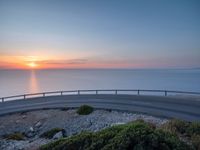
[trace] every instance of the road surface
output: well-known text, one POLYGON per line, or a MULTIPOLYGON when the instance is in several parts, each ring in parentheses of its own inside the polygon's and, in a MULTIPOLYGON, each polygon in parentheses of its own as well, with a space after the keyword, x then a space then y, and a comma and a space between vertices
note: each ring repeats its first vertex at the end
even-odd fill
POLYGON ((90 105, 96 108, 110 109, 140 113, 148 114, 150 115, 169 118, 176 118, 191 121, 200 121, 200 99, 171 97, 165 96, 167 97, 161 96, 153 96, 131 95, 111 95, 101 94, 99 95, 73 95, 53 96, 33 98, 25 99, 21 100, 9 101, 0 103, 0 115, 3 115, 18 112, 35 110, 40 109, 53 108, 74 107, 78 107, 84 104, 90 105))

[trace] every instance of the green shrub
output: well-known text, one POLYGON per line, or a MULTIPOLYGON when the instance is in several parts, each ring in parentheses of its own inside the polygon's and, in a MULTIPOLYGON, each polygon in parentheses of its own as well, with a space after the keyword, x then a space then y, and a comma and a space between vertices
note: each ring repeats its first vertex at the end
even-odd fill
POLYGON ((190 137, 194 135, 200 135, 200 122, 194 122, 190 123, 190 124, 187 129, 186 131, 187 135, 191 136, 190 137))
POLYGON ((189 122, 184 121, 176 119, 173 119, 169 121, 161 126, 162 129, 165 130, 166 130, 172 133, 177 134, 185 134, 190 124, 189 123, 189 122))
POLYGON ((79 107, 77 111, 78 114, 81 115, 87 115, 93 112, 93 107, 87 105, 83 105, 79 107))
POLYGON ((200 135, 194 135, 191 137, 191 141, 194 146, 196 149, 196 150, 200 150, 200 135))
POLYGON ((192 149, 190 146, 180 141, 178 137, 173 134, 169 132, 166 132, 162 130, 153 128, 147 123, 139 121, 134 122, 123 125, 118 125, 96 132, 93 133, 89 132, 84 132, 74 136, 67 138, 62 139, 48 144, 41 147, 40 150, 52 150, 50 149, 58 150, 62 149, 79 150, 169 150, 173 149, 180 150, 188 150, 192 149))
POLYGON ((174 133, 183 139, 187 140, 187 141, 193 145, 196 150, 200 150, 200 122, 190 122, 178 120, 172 120, 170 121, 169 121, 163 125, 162 125, 161 129, 165 130, 166 131, 170 131, 168 132, 174 133))
POLYGON ((17 132, 16 133, 8 134, 9 135, 4 135, 4 138, 8 140, 24 140, 25 137, 23 133, 17 132))
POLYGON ((200 135, 200 122, 191 122, 185 121, 174 119, 172 120, 171 120, 161 126, 162 129, 177 134, 181 134, 185 136, 192 137, 194 135, 200 135))
POLYGON ((50 130, 45 132, 39 136, 43 138, 48 138, 49 139, 53 138, 53 136, 57 133, 61 131, 62 131, 64 134, 65 130, 61 128, 54 128, 50 130))

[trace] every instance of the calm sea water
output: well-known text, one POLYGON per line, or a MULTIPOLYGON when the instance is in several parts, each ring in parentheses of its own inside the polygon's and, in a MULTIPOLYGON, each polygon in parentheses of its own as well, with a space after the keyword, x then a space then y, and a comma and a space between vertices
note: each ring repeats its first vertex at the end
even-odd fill
POLYGON ((174 70, 0 70, 0 97, 14 95, 19 94, 40 92, 49 91, 65 90, 88 89, 155 89, 174 90, 193 91, 200 92, 200 70, 196 69, 185 70, 181 69, 177 70, 173 69, 174 70))

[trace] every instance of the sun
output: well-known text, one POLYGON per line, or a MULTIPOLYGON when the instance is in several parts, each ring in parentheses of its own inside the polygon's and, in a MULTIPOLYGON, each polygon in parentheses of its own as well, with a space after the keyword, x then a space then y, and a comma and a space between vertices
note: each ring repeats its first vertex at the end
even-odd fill
POLYGON ((29 62, 31 63, 27 64, 30 68, 36 68, 38 65, 34 62, 29 62))

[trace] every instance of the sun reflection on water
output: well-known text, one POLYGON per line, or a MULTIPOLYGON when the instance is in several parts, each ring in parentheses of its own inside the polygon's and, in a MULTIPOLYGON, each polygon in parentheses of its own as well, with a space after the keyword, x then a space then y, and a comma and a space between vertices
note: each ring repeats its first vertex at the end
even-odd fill
POLYGON ((34 93, 39 92, 38 81, 37 82, 36 71, 35 70, 31 70, 30 79, 29 87, 29 91, 30 93, 34 93))

